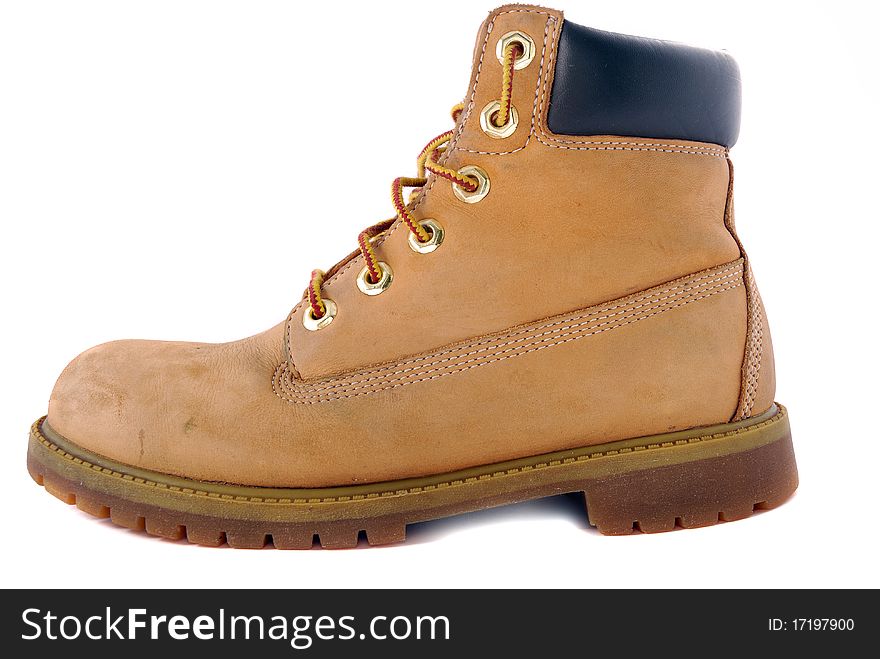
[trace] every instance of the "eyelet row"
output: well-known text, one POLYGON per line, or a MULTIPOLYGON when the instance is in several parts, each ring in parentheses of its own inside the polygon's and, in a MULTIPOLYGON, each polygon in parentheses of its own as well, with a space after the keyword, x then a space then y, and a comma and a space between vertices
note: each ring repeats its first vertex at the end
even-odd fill
MULTIPOLYGON (((409 233, 408 244, 415 253, 428 254, 439 248, 445 238, 445 232, 442 226, 432 218, 427 218, 420 221, 419 225, 428 233, 429 237, 426 241, 419 241, 415 233, 409 233)), ((359 290, 365 294, 371 296, 380 294, 389 288, 393 280, 393 272, 390 266, 384 262, 378 262, 378 267, 381 274, 379 280, 375 282, 371 281, 369 269, 365 267, 361 270, 356 280, 359 290)))
MULTIPOLYGON (((499 139, 507 138, 515 132, 518 126, 519 117, 516 108, 511 105, 509 118, 505 126, 495 126, 494 119, 501 106, 498 100, 488 103, 483 109, 480 116, 480 124, 483 131, 492 138, 499 139)), ((467 165, 458 170, 461 175, 476 179, 478 183, 475 190, 469 191, 453 182, 453 192, 460 201, 470 204, 479 202, 488 195, 491 187, 489 176, 482 168, 472 165, 467 165)), ((514 64, 514 70, 520 70, 528 66, 534 58, 536 51, 535 43, 528 35, 519 31, 511 31, 501 37, 496 45, 496 57, 503 65, 505 48, 511 43, 519 43, 522 53, 514 64)), ((410 233, 408 240, 411 249, 417 253, 424 254, 430 253, 438 249, 444 240, 445 232, 442 226, 433 218, 425 218, 418 223, 429 233, 429 239, 423 242, 418 240, 416 234, 410 233)), ((378 262, 378 267, 381 274, 378 281, 371 281, 369 269, 364 267, 357 276, 356 282, 359 290, 369 296, 379 295, 390 287, 394 277, 393 270, 386 262, 378 262)), ((323 298, 325 313, 319 318, 315 317, 310 306, 305 307, 302 320, 304 327, 310 331, 317 331, 326 327, 334 320, 338 312, 338 307, 332 299, 323 298)))
MULTIPOLYGON (((487 196, 490 190, 490 180, 487 173, 482 168, 472 165, 467 165, 458 170, 461 175, 474 178, 479 182, 475 191, 468 191, 457 184, 453 184, 453 191, 457 198, 468 204, 477 203, 487 196)), ((445 232, 441 224, 432 218, 427 218, 418 222, 430 236, 427 241, 420 242, 414 234, 410 233, 408 241, 410 246, 416 253, 425 254, 430 253, 439 248, 445 238, 445 232)), ((369 269, 365 266, 359 273, 356 280, 357 288, 363 293, 370 296, 379 295, 390 287, 394 277, 392 268, 385 262, 379 262, 378 266, 381 274, 379 280, 375 282, 371 281, 369 269)), ((325 312, 319 319, 315 317, 310 306, 305 307, 302 321, 305 328, 311 331, 317 331, 329 325, 337 315, 337 306, 333 300, 324 298, 325 312)))
MULTIPOLYGON (((421 243, 412 232, 409 238, 409 245, 414 252, 422 254, 430 253, 439 248, 445 238, 445 232, 441 224, 432 218, 425 218, 418 223, 429 233, 429 239, 421 243)), ((378 262, 378 267, 381 274, 379 280, 375 282, 371 281, 369 269, 365 267, 359 273, 356 280, 357 287, 362 293, 372 296, 380 294, 389 288, 393 280, 394 274, 390 266, 385 262, 378 262)), ((310 331, 317 331, 329 325, 334 319, 338 312, 338 307, 333 300, 325 298, 323 302, 325 307, 325 313, 319 318, 315 317, 310 306, 305 307, 302 321, 305 328, 310 331)))

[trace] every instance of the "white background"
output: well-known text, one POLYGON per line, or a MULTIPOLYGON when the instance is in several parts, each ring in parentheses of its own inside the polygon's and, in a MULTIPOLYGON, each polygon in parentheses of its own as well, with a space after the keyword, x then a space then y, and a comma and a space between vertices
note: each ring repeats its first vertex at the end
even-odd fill
POLYGON ((133 337, 225 341, 256 333, 281 320, 300 297, 313 267, 328 267, 355 247, 357 231, 391 214, 388 189, 392 177, 413 172, 413 160, 426 140, 449 127, 448 108, 465 94, 475 33, 491 4, 479 1, 341 3, 152 1, 0 2, 0 267, 2 271, 0 522, 0 586, 252 586, 256 587, 429 586, 878 586, 878 548, 877 297, 878 185, 876 20, 863 3, 559 2, 570 20, 595 27, 728 49, 739 59, 744 80, 743 136, 732 154, 737 167, 737 219, 767 305, 777 353, 778 399, 789 407, 801 476, 800 492, 783 508, 736 523, 650 536, 604 537, 589 528, 576 497, 540 501, 411 527, 408 544, 389 548, 295 552, 206 549, 122 530, 62 504, 31 482, 24 467, 29 423, 42 414, 57 373, 81 350, 109 339, 133 337))

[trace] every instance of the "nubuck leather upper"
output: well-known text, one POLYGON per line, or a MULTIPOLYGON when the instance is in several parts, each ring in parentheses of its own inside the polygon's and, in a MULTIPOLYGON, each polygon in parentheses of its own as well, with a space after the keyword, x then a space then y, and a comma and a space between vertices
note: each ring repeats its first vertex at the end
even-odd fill
MULTIPOLYGON (((28 462, 31 475, 55 496, 120 524, 204 544, 293 547, 352 547, 363 530, 372 544, 402 541, 409 523, 561 492, 585 492, 589 520, 604 533, 665 530, 735 519, 783 502, 798 485, 786 410, 776 403, 773 353, 767 319, 750 264, 734 226, 732 148, 740 128, 740 76, 729 54, 582 27, 564 20, 561 12, 525 4, 494 9, 479 29, 470 80, 453 112, 454 125, 419 152, 414 175, 393 182, 395 217, 362 231, 355 252, 327 270, 316 270, 287 318, 262 334, 227 344, 125 341, 102 344, 81 354, 60 374, 46 416, 31 427, 28 462)), ((373 213, 348 199, 344 212, 373 213)))

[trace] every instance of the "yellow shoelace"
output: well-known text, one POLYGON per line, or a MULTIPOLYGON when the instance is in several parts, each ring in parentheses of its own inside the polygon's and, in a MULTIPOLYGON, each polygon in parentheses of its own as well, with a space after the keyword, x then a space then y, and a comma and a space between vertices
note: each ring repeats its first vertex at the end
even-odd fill
MULTIPOLYGON (((475 192, 480 184, 475 177, 464 174, 438 163, 454 133, 451 129, 432 139, 422 150, 417 159, 417 177, 398 177, 393 181, 391 189, 392 202, 397 212, 394 217, 367 228, 358 235, 358 244, 367 272, 366 278, 369 283, 376 284, 382 277, 382 272, 371 243, 372 239, 386 231, 399 218, 412 233, 418 243, 428 243, 432 237, 428 230, 417 222, 411 213, 411 205, 421 188, 427 183, 427 172, 446 179, 467 192, 475 192), (414 188, 408 201, 403 197, 406 188, 414 188)), ((513 82, 516 60, 522 53, 522 47, 516 42, 508 44, 504 51, 502 86, 499 109, 490 120, 498 127, 504 127, 511 118, 513 82)), ((321 292, 326 273, 317 269, 312 271, 308 292, 311 317, 316 320, 322 319, 328 310, 321 292)), ((457 122, 464 106, 458 103, 451 111, 453 121, 457 122)))

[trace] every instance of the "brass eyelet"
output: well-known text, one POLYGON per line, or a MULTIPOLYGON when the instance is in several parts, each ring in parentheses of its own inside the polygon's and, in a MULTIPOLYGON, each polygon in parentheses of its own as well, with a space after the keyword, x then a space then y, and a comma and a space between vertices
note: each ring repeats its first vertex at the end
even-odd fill
POLYGON ((471 165, 466 165, 458 170, 459 175, 472 177, 478 179, 478 186, 476 190, 472 192, 466 190, 457 184, 453 183, 453 191, 457 198, 466 203, 476 203, 482 200, 489 194, 490 188, 490 181, 488 175, 482 168, 471 165))
POLYGON ((324 298, 323 302, 325 309, 325 313, 319 318, 314 317, 311 306, 306 305, 304 311, 302 320, 304 328, 310 331, 317 331, 326 327, 333 321, 337 314, 338 310, 337 306, 333 300, 324 298))
POLYGON ((445 234, 443 227, 435 220, 430 218, 426 218, 417 223, 426 230, 430 236, 428 240, 424 242, 420 242, 415 234, 410 231, 408 241, 412 250, 418 253, 425 254, 433 252, 442 244, 445 234))
POLYGON ((496 100, 486 105, 483 109, 480 116, 480 122, 482 130, 488 135, 493 138, 500 139, 508 137, 516 131, 518 124, 518 113, 515 107, 511 105, 510 112, 507 123, 500 127, 495 125, 494 121, 494 117, 501 107, 500 101, 496 100))
POLYGON ((519 43, 523 52, 517 59, 514 65, 514 70, 520 70, 528 66, 534 58, 536 51, 535 43, 529 36, 522 32, 518 31, 511 31, 502 36, 497 43, 496 48, 496 55, 499 62, 504 64, 504 52, 509 43, 519 43))
POLYGON ((387 263, 379 261, 378 265, 381 275, 378 282, 371 282, 369 278, 370 274, 368 267, 364 267, 359 274, 356 281, 359 289, 362 293, 372 296, 380 294, 389 288, 393 279, 393 271, 387 263))

